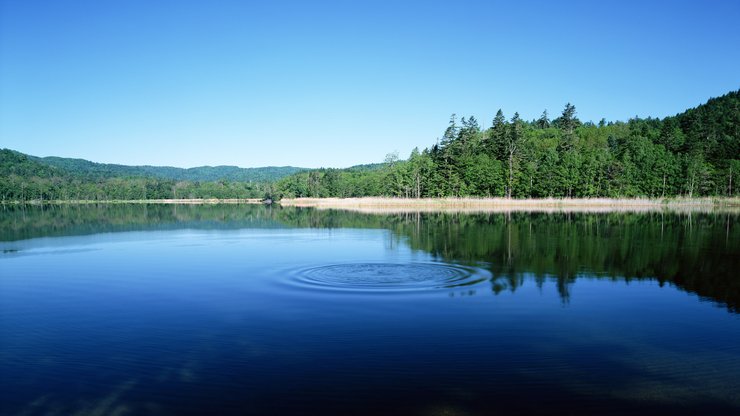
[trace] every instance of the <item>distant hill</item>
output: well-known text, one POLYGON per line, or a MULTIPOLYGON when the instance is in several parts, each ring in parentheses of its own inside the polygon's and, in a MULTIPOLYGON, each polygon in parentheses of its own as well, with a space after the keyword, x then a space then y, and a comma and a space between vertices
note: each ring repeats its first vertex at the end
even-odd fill
POLYGON ((8 149, 0 149, 0 176, 5 177, 16 176, 22 178, 38 177, 43 178, 59 177, 63 178, 70 177, 69 173, 62 169, 41 163, 34 158, 19 152, 8 149))
POLYGON ((270 198, 274 180, 303 170, 295 167, 272 167, 245 169, 230 166, 204 167, 186 169, 170 167, 134 166, 95 163, 86 160, 53 157, 39 158, 8 149, 0 149, 0 202, 13 201, 86 200, 108 201, 113 200, 131 200, 192 198, 201 199, 225 199, 270 198))
POLYGON ((271 182, 308 169, 289 166, 277 167, 273 166, 253 168, 242 168, 235 166, 206 166, 190 168, 181 168, 165 166, 135 166, 97 163, 82 159, 55 157, 42 157, 28 156, 29 159, 45 165, 63 170, 73 175, 94 179, 105 179, 119 177, 143 177, 195 182, 206 182, 222 180, 244 182, 271 182))

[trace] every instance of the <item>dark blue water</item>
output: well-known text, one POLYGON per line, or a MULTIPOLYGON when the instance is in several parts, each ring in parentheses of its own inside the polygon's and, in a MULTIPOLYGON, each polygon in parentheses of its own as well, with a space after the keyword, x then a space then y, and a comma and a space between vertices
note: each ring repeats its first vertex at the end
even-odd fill
POLYGON ((366 415, 615 414, 727 414, 740 412, 740 242, 735 215, 697 214, 442 214, 374 216, 339 212, 255 207, 91 206, 4 209, 0 250, 0 403, 2 414, 52 415, 366 415))

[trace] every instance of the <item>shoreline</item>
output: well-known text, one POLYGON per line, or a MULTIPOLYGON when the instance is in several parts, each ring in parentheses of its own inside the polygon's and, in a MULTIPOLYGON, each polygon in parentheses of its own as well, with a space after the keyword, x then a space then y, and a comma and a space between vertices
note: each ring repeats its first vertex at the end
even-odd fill
POLYGON ((642 211, 740 211, 740 198, 713 197, 715 198, 664 198, 660 199, 642 198, 553 198, 531 199, 483 198, 424 198, 418 199, 398 198, 365 197, 363 198, 302 198, 284 199, 279 202, 282 206, 307 207, 319 209, 336 209, 370 213, 390 213, 447 211, 462 212, 506 212, 519 211, 552 212, 574 211, 585 212, 642 211))
MULTIPOLYGON (((502 212, 619 212, 677 211, 692 212, 740 212, 740 197, 668 198, 555 198, 529 199, 485 198, 464 197, 460 198, 421 198, 361 197, 359 198, 286 198, 272 203, 287 207, 346 210, 367 213, 453 212, 489 213, 502 212)), ((242 199, 210 199, 157 199, 135 200, 64 200, 2 201, 0 205, 53 205, 136 204, 192 205, 215 205, 219 204, 240 205, 258 205, 269 204, 258 198, 242 199)))
POLYGON ((225 199, 210 198, 206 199, 150 199, 128 200, 50 200, 10 201, 4 201, 0 204, 5 205, 64 205, 109 204, 171 204, 194 205, 232 204, 264 204, 263 200, 258 198, 246 199, 225 199))

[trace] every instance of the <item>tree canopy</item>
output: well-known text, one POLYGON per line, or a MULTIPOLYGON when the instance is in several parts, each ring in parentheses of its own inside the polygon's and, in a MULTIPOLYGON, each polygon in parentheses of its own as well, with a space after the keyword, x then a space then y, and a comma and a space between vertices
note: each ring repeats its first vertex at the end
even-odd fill
POLYGON ((740 171, 740 91, 734 91, 678 115, 661 119, 636 117, 625 122, 583 122, 578 119, 576 107, 570 103, 566 104, 559 117, 551 121, 546 109, 538 120, 523 121, 516 112, 508 121, 501 108, 496 112, 490 128, 482 130, 474 116, 458 118, 454 113, 439 142, 423 150, 414 149, 408 159, 385 164, 378 169, 363 171, 324 169, 298 173, 278 181, 277 192, 286 197, 350 197, 373 196, 408 197, 502 197, 525 198, 562 197, 609 197, 738 196, 737 176, 740 171))

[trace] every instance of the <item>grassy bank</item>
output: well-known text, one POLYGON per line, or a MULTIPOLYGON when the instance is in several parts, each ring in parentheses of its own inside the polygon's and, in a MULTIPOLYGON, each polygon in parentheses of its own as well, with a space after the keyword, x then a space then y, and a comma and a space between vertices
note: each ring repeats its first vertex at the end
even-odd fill
POLYGON ((279 202, 284 206, 311 207, 322 209, 342 209, 366 212, 409 212, 445 210, 479 212, 520 211, 582 211, 586 212, 674 210, 681 211, 740 211, 740 198, 673 198, 657 199, 641 198, 627 199, 589 198, 571 199, 567 198, 525 199, 490 198, 426 198, 418 199, 367 197, 365 198, 306 198, 284 199, 279 202))
MULTIPOLYGON (((372 213, 455 211, 460 212, 507 212, 516 211, 561 212, 565 211, 582 212, 600 212, 623 211, 629 212, 671 210, 671 211, 740 212, 740 198, 721 198, 717 197, 699 198, 672 198, 656 199, 644 198, 620 199, 598 198, 554 198, 532 199, 482 198, 420 198, 361 197, 363 198, 305 198, 283 199, 279 202, 282 206, 301 207, 308 207, 320 209, 338 209, 372 213)), ((1 203, 10 205, 27 204, 33 205, 50 204, 71 205, 80 204, 263 204, 262 199, 143 199, 139 200, 57 200, 5 201, 1 203)))

